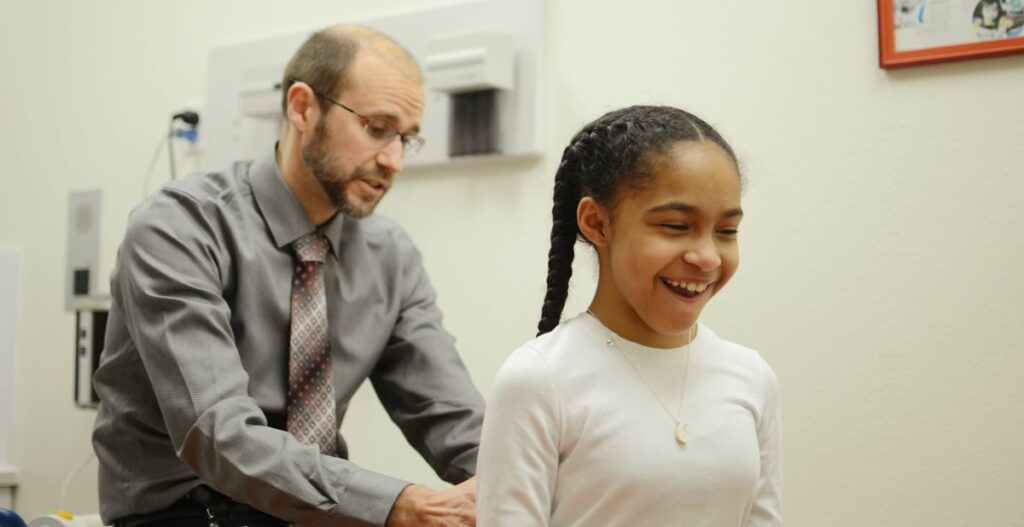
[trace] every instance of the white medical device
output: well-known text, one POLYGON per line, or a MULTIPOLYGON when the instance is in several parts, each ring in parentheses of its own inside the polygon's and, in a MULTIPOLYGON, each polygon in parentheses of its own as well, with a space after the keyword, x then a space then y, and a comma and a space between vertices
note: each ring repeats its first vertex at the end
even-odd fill
POLYGON ((74 515, 64 512, 57 514, 51 514, 34 518, 27 523, 27 527, 107 527, 102 522, 98 515, 74 515))
MULTIPOLYGON (((405 47, 424 68, 427 99, 419 134, 427 140, 422 150, 405 161, 405 173, 420 167, 439 166, 451 163, 484 163, 502 159, 539 157, 544 151, 544 0, 477 0, 415 10, 371 19, 325 21, 362 24, 385 33, 405 47)), ((237 161, 263 157, 280 134, 282 123, 281 105, 283 73, 288 60, 311 30, 220 45, 211 50, 202 133, 199 142, 203 170, 220 170, 237 161)))

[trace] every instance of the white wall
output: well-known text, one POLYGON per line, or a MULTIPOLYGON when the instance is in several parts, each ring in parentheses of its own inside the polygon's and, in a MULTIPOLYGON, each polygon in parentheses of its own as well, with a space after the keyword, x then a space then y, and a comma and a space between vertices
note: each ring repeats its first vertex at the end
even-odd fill
POLYGON ((16 367, 15 363, 18 317, 20 298, 19 286, 20 280, 20 253, 0 248, 0 507, 8 508, 12 507, 13 493, 18 478, 13 465, 13 453, 12 442, 14 435, 15 415, 14 396, 15 392, 14 385, 16 367))
MULTIPOLYGON (((382 208, 404 222, 424 252, 447 317, 474 378, 485 392, 505 355, 533 334, 543 290, 551 181, 561 150, 576 128, 606 110, 631 103, 654 102, 684 106, 719 126, 742 156, 748 178, 741 272, 710 309, 705 320, 725 336, 760 349, 782 378, 785 407, 785 501, 788 526, 900 526, 1019 525, 1024 512, 1024 458, 1021 454, 1024 286, 1017 273, 1024 263, 1024 183, 1019 178, 1024 157, 1024 55, 888 72, 878 69, 874 2, 820 2, 814 8, 750 2, 550 0, 548 10, 548 155, 543 161, 404 174, 382 208)), ((392 0, 385 11, 372 0, 269 2, 11 0, 0 19, 0 146, 0 244, 23 252, 19 335, 15 459, 19 472, 18 509, 30 515, 53 510, 62 479, 87 449, 93 413, 71 407, 73 317, 62 310, 66 194, 73 189, 97 185, 105 191, 102 245, 108 271, 129 210, 140 197, 142 176, 169 114, 205 91, 205 54, 213 43, 385 14, 428 1, 392 0)), ((436 484, 364 390, 345 427, 356 461, 369 467, 436 484)), ((74 484, 68 507, 81 513, 96 510, 95 464, 74 484)), ((593 283, 587 261, 580 264, 571 309, 585 305, 593 283)))

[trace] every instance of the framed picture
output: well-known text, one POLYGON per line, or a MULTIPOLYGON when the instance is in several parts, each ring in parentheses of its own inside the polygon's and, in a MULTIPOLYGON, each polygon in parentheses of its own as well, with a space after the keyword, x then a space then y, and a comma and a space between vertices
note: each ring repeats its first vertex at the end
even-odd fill
POLYGON ((1024 52, 1024 0, 877 0, 878 8, 880 68, 891 68, 1024 52))

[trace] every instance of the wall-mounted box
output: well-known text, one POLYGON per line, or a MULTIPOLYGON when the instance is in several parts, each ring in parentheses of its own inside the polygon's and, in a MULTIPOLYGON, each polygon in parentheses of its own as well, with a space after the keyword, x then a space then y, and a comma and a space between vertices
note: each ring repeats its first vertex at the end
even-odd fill
POLYGON ((75 345, 75 360, 74 401, 77 406, 85 408, 95 408, 99 403, 99 398, 94 388, 93 379, 94 374, 99 364, 101 354, 104 348, 106 326, 110 304, 110 298, 103 296, 95 296, 76 301, 76 322, 74 339, 75 345))
POLYGON ((97 189, 72 192, 69 196, 65 274, 65 311, 73 311, 75 299, 95 294, 98 289, 99 279, 99 257, 101 202, 101 191, 97 189))
MULTIPOLYGON (((437 91, 428 76, 425 87, 427 99, 419 134, 427 141, 420 152, 405 161, 406 170, 455 162, 477 162, 497 158, 540 157, 544 147, 544 0, 476 0, 361 20, 345 19, 343 13, 333 20, 326 16, 324 26, 334 23, 356 23, 376 29, 392 37, 412 53, 417 62, 426 69, 432 42, 459 35, 491 33, 504 36, 507 42, 494 45, 510 47, 512 74, 511 88, 496 89, 492 105, 498 127, 493 153, 468 156, 451 156, 452 98, 448 93, 437 91)), ((218 46, 211 50, 203 131, 203 170, 219 170, 236 161, 257 158, 268 154, 281 131, 280 86, 286 62, 311 32, 319 28, 306 31, 266 37, 218 46)), ((475 61, 480 51, 469 51, 460 56, 448 56, 449 64, 475 61)))
POLYGON ((514 48, 514 38, 508 34, 493 32, 476 32, 454 36, 437 38, 429 42, 429 52, 425 64, 427 83, 432 90, 451 94, 495 89, 510 90, 514 88, 515 61, 514 48))

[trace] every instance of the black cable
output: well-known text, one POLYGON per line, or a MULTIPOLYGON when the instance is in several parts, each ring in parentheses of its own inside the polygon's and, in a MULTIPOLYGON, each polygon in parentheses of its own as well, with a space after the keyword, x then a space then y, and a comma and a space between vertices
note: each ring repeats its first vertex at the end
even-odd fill
POLYGON ((173 146, 173 141, 175 133, 174 127, 175 117, 172 117, 167 137, 167 141, 171 176, 172 181, 176 179, 176 173, 175 158, 173 146))
POLYGON ((172 122, 175 120, 181 120, 192 127, 194 127, 199 124, 199 117, 198 113, 191 111, 183 111, 172 116, 172 122))
MULTIPOLYGON (((195 132, 195 128, 198 124, 200 120, 199 114, 193 111, 183 111, 172 115, 166 139, 171 176, 171 180, 175 180, 177 176, 176 171, 176 163, 173 142, 176 136, 178 135, 175 129, 175 122, 180 120, 193 129, 186 133, 191 135, 189 139, 194 142, 195 132)), ((150 163, 143 185, 143 198, 147 197, 148 188, 156 162, 165 141, 159 141, 150 163)))
POLYGON ((171 176, 171 180, 176 180, 176 175, 175 156, 173 146, 173 141, 177 134, 175 130, 174 125, 177 120, 181 120, 191 128, 193 132, 195 128, 198 124, 200 119, 198 113, 186 110, 173 115, 172 114, 168 136, 168 145, 171 176))
POLYGON ((143 183, 142 194, 144 200, 148 195, 148 188, 156 163, 165 143, 162 136, 158 141, 147 170, 146 176, 143 183))

